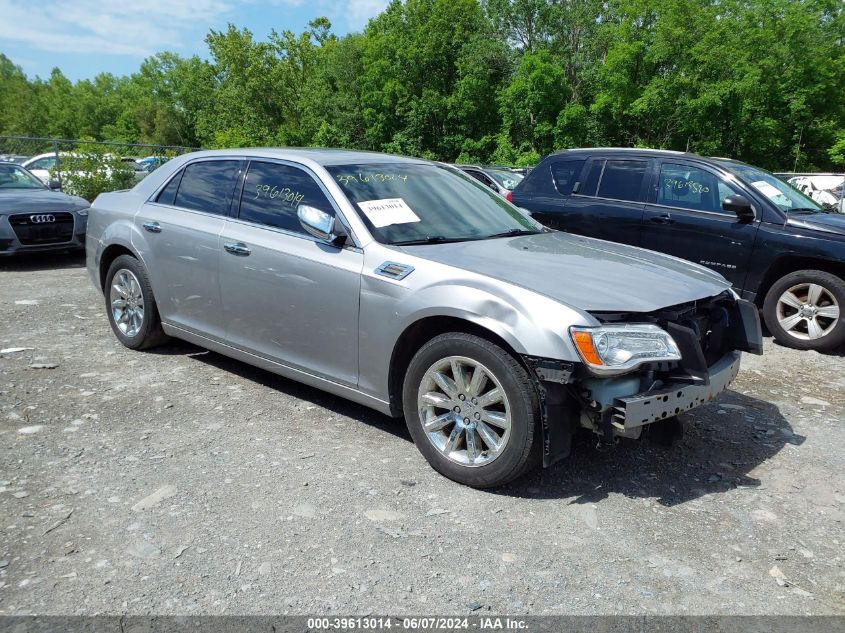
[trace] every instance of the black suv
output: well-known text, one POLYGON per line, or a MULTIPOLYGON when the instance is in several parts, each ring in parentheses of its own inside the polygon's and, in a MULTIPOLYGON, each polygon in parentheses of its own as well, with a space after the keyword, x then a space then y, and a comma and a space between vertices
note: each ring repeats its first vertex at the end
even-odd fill
POLYGON ((755 302, 762 310, 767 329, 783 344, 800 349, 828 350, 845 343, 845 215, 825 212, 818 204, 770 173, 738 161, 670 151, 596 148, 562 151, 548 156, 518 185, 509 198, 551 228, 668 253, 717 270, 731 282, 742 297, 755 302))

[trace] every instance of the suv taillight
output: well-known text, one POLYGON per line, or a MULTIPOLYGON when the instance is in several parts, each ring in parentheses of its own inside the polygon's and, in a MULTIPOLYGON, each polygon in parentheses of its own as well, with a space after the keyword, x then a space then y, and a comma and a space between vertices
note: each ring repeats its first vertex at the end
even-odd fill
POLYGON ((513 193, 512 191, 508 191, 505 197, 508 202, 513 202, 513 193))

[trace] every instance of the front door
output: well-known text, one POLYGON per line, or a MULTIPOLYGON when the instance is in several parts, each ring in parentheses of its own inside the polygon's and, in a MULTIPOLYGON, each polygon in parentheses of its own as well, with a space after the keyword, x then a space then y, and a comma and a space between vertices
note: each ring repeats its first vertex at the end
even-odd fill
POLYGON ((680 257, 711 268, 725 276, 735 288, 743 288, 759 222, 759 215, 753 222, 741 222, 733 212, 722 210, 722 202, 727 196, 741 194, 736 186, 728 182, 714 170, 678 159, 661 161, 657 183, 645 212, 642 243, 643 247, 680 257))
POLYGON ((302 168, 281 162, 252 161, 248 167, 237 216, 226 222, 221 239, 220 279, 227 339, 230 344, 271 360, 351 386, 358 385, 358 326, 360 281, 364 254, 351 243, 342 247, 331 246, 308 235, 298 223, 297 207, 308 205, 335 215, 336 210, 325 191, 313 176, 302 168))

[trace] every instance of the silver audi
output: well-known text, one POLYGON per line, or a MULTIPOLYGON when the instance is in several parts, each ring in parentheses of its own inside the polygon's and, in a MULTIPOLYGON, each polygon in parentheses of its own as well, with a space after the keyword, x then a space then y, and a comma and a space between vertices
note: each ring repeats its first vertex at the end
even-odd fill
POLYGON ((182 339, 398 417, 403 416, 417 447, 437 472, 476 488, 500 485, 541 464, 547 466, 568 454, 574 432, 583 426, 607 444, 619 437, 638 438, 645 425, 669 419, 716 397, 738 373, 741 351, 761 352, 761 336, 756 307, 738 299, 722 276, 696 264, 645 250, 548 230, 475 180, 448 165, 384 154, 335 150, 250 149, 198 152, 171 160, 130 190, 99 195, 89 213, 86 263, 94 284, 103 291, 112 331, 127 348, 140 349, 162 344, 170 337, 182 339))

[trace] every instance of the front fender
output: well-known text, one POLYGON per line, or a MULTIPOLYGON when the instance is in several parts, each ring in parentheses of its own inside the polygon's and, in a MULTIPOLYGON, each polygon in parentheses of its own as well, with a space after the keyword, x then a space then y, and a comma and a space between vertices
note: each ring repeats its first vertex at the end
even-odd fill
POLYGON ((359 354, 359 389, 382 400, 389 400, 390 359, 397 343, 404 332, 415 323, 430 317, 450 317, 460 319, 484 328, 504 340, 517 354, 573 362, 579 358, 568 336, 569 325, 597 325, 593 317, 526 289, 469 273, 456 275, 454 269, 442 265, 443 270, 430 270, 414 279, 415 272, 402 282, 385 279, 376 275, 363 274, 361 288, 359 354))

